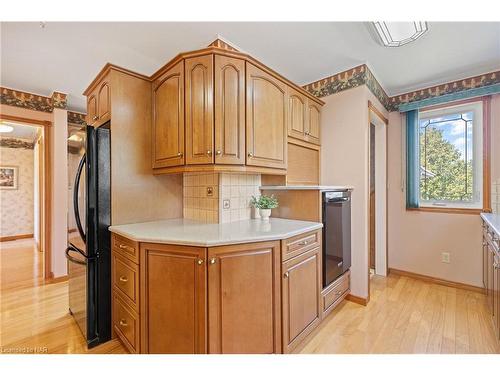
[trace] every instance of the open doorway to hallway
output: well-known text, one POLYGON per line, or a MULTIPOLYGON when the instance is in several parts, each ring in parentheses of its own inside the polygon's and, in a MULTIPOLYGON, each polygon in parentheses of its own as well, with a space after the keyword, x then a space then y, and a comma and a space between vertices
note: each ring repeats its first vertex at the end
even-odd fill
POLYGON ((45 172, 46 168, 45 137, 45 127, 26 123, 12 122, 2 119, 0 125, 0 210, 1 214, 0 225, 0 258, 4 271, 1 276, 2 289, 37 284, 44 280, 46 223, 45 216, 45 172))

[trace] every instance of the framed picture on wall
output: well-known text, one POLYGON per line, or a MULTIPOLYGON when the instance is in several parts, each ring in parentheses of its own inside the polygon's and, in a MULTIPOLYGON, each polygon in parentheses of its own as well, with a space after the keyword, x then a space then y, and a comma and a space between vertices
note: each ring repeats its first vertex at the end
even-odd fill
POLYGON ((18 187, 18 167, 14 166, 0 166, 0 189, 2 190, 6 190, 17 189, 18 187))

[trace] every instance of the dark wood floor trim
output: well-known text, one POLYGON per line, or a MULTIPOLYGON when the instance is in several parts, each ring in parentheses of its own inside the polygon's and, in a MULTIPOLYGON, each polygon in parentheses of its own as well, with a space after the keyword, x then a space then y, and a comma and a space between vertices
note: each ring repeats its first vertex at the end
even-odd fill
POLYGON ((0 242, 13 241, 21 239, 24 239, 33 238, 34 234, 32 233, 30 234, 24 234, 20 235, 8 236, 0 237, 0 242))
POLYGON ((368 304, 368 298, 365 298, 357 296, 350 294, 348 294, 345 299, 351 302, 352 302, 365 306, 368 304))

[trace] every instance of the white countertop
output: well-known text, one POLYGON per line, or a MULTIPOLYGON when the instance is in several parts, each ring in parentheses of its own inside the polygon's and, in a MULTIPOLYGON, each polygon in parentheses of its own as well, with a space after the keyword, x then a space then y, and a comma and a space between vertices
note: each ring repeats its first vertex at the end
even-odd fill
POLYGON ((480 213, 481 216, 495 232, 499 237, 500 235, 500 214, 486 213, 480 213))
POLYGON ((260 219, 244 220, 230 223, 218 224, 208 224, 186 219, 174 219, 113 226, 109 227, 110 231, 138 242, 147 242, 207 247, 212 246, 286 239, 300 234, 322 228, 322 223, 274 218, 270 218, 270 222, 265 222, 260 219))
POLYGON ((261 186, 260 189, 263 190, 317 190, 324 191, 328 190, 335 191, 349 190, 353 190, 353 186, 339 186, 317 185, 291 185, 289 186, 261 186))

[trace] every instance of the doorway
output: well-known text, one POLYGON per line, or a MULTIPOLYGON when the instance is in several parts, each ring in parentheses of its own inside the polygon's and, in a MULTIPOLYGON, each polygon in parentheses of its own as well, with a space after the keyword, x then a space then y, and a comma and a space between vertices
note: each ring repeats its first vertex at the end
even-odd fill
POLYGON ((370 275, 375 275, 386 276, 388 267, 387 252, 387 123, 387 119, 369 102, 369 194, 369 258, 369 265, 370 275))
POLYGON ((50 122, 27 119, 1 114, 0 119, 0 203, 1 207, 0 244, 0 253, 2 264, 2 289, 41 284, 46 279, 50 277, 50 244, 50 191, 49 130, 50 122))

